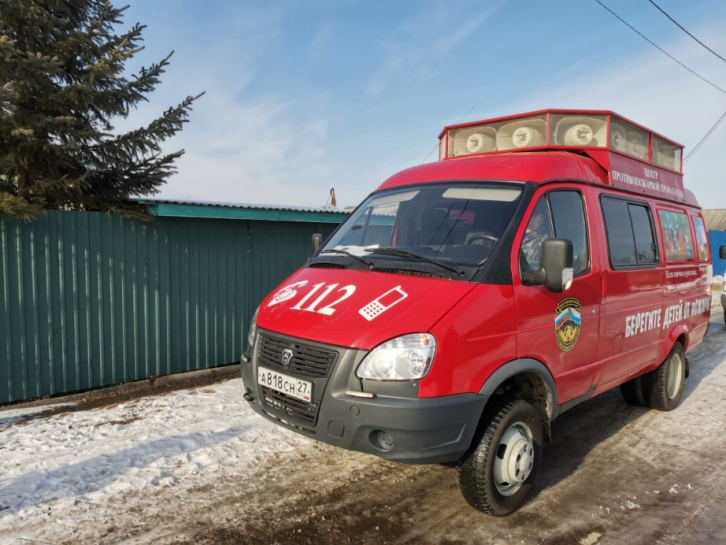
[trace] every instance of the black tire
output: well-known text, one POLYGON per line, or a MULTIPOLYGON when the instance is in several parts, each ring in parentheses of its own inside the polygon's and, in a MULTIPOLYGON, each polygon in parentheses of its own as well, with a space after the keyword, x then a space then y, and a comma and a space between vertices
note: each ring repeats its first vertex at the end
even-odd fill
POLYGON ((642 376, 643 391, 649 406, 653 409, 664 411, 670 411, 676 408, 682 396, 685 379, 686 364, 685 353, 682 345, 677 341, 663 363, 653 371, 642 376))
POLYGON ((649 406, 643 391, 642 380, 642 376, 639 376, 621 385, 620 388, 622 396, 626 403, 636 406, 644 407, 649 406))
MULTIPOLYGON (((500 516, 508 515, 519 508, 529 496, 537 474, 542 454, 543 440, 543 425, 539 414, 529 402, 519 399, 506 402, 486 411, 482 419, 482 437, 463 458, 459 467, 459 486, 464 497, 471 506, 489 515, 500 516), (531 434, 530 450, 525 453, 524 464, 528 461, 529 473, 523 482, 510 485, 504 494, 499 491, 508 484, 504 481, 500 489, 495 481, 495 459, 499 457, 499 466, 507 450, 513 461, 518 447, 510 448, 501 442, 505 435, 511 429, 517 434, 524 424, 531 434)), ((516 457, 516 463, 520 463, 520 457, 516 457)), ((528 448, 525 441, 524 450, 528 448)), ((522 440, 516 445, 522 445, 522 440)))

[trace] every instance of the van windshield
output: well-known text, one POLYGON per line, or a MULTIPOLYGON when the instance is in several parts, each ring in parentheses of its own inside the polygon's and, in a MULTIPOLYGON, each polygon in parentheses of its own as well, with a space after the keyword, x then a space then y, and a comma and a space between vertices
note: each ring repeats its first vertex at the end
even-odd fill
POLYGON ((486 260, 511 220, 522 193, 522 184, 495 182, 452 182, 403 187, 373 194, 361 205, 324 247, 322 252, 334 256, 333 251, 343 251, 369 260, 390 259, 392 255, 375 252, 376 248, 394 249, 449 265, 479 266, 486 260))

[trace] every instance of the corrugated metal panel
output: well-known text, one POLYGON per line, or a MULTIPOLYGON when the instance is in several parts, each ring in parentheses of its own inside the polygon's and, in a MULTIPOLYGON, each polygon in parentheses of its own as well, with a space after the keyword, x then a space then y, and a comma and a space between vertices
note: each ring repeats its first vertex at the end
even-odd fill
POLYGON ((712 255, 713 267, 713 274, 722 276, 726 275, 726 260, 720 259, 719 255, 721 246, 726 246, 726 231, 712 230, 708 230, 712 255))
POLYGON ((237 361, 244 348, 251 315, 261 299, 307 258, 312 233, 331 234, 335 224, 182 218, 158 218, 148 223, 133 222, 101 213, 49 211, 30 224, 0 220, 0 403, 9 402, 121 383, 146 377, 217 366, 237 361))
POLYGON ((238 203, 176 200, 150 199, 137 201, 145 205, 149 213, 156 216, 193 217, 260 220, 318 222, 340 223, 346 219, 352 210, 343 210, 331 207, 312 208, 281 205, 262 205, 238 203))
POLYGON ((350 213, 348 211, 329 206, 323 207, 307 207, 287 205, 274 205, 217 201, 204 201, 190 200, 168 199, 138 199, 139 204, 172 204, 214 207, 267 210, 304 211, 309 212, 338 214, 339 213, 350 213))
POLYGON ((707 229, 712 230, 726 230, 726 209, 704 209, 702 211, 706 223, 707 229))

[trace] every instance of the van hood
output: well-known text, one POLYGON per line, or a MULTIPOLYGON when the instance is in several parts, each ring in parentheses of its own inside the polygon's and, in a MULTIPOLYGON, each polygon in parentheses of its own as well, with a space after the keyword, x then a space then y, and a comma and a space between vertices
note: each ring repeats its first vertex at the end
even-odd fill
POLYGON ((402 274, 340 269, 304 268, 293 274, 265 299, 260 306, 257 318, 257 327, 286 335, 344 347, 370 350, 385 341, 404 334, 428 332, 442 316, 475 287, 474 283, 442 279, 409 276, 402 274))

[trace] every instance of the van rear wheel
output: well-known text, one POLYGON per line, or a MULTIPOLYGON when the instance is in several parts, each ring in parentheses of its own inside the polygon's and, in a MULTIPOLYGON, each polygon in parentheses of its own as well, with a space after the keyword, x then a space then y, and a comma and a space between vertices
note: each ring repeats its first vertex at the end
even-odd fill
POLYGON ((685 379, 686 362, 684 349, 680 342, 676 342, 668 356, 662 364, 652 372, 643 375, 643 390, 649 406, 653 409, 664 411, 670 411, 676 408, 682 396, 685 379))
POLYGON ((631 405, 643 407, 648 406, 648 403, 643 392, 642 377, 641 375, 625 383, 620 386, 622 396, 626 403, 631 405))
POLYGON ((464 497, 471 506, 487 514, 498 516, 510 514, 521 506, 530 494, 539 466, 542 454, 543 438, 543 428, 540 416, 534 407, 526 400, 511 400, 486 412, 482 420, 483 434, 478 443, 465 455, 459 468, 459 486, 464 497))

